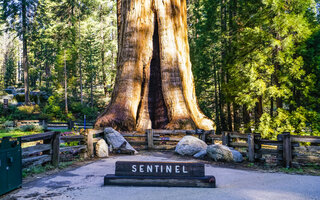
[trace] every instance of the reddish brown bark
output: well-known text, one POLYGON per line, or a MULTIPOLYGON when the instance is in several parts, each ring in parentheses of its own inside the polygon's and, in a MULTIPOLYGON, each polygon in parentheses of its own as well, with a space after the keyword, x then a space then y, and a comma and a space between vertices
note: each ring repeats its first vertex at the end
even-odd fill
POLYGON ((197 103, 189 54, 189 49, 187 33, 187 27, 186 4, 185 0, 155 0, 151 1, 135 0, 121 0, 120 13, 118 17, 119 22, 119 48, 117 64, 117 76, 114 90, 111 102, 107 108, 98 118, 96 122, 96 127, 103 127, 110 126, 122 130, 143 130, 151 128, 184 129, 193 129, 197 127, 208 130, 213 128, 213 122, 204 116, 200 110, 197 103))

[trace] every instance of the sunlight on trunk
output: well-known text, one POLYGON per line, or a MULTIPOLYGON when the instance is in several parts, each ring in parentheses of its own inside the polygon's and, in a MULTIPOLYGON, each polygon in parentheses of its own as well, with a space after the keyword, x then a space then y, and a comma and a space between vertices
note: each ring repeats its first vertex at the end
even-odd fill
POLYGON ((117 77, 111 102, 104 112, 98 118, 95 125, 97 127, 105 127, 110 126, 120 130, 143 130, 151 128, 158 129, 193 129, 198 128, 209 130, 214 128, 213 122, 204 116, 200 110, 197 103, 189 54, 189 49, 187 31, 186 2, 175 0, 161 0, 148 1, 136 0, 126 1, 122 0, 118 25, 119 29, 119 44, 117 77))

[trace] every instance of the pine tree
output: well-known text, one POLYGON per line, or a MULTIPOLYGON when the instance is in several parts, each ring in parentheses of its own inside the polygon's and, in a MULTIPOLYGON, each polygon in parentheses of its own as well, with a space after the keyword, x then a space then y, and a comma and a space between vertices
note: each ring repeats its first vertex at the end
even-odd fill
POLYGON ((18 35, 21 39, 23 43, 23 59, 22 63, 24 71, 24 78, 25 98, 25 104, 29 104, 29 78, 28 74, 29 70, 28 63, 28 31, 32 22, 32 20, 38 4, 38 0, 25 0, 17 1, 5 0, 1 0, 0 2, 2 5, 2 19, 6 21, 7 25, 7 30, 12 30, 16 31, 18 35))

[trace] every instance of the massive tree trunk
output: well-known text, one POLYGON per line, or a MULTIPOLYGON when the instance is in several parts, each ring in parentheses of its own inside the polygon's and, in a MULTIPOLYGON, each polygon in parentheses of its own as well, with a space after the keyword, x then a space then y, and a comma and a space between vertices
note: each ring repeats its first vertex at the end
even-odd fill
POLYGON ((189 54, 189 49, 187 31, 186 0, 155 0, 151 1, 137 0, 122 0, 118 4, 118 8, 122 9, 118 13, 118 25, 119 31, 118 40, 119 48, 117 64, 118 68, 115 86, 113 93, 111 102, 107 108, 97 119, 95 126, 100 127, 112 126, 117 129, 124 130, 143 130, 151 128, 184 129, 190 129, 199 128, 208 130, 213 128, 213 122, 204 116, 200 110, 197 103, 189 54))

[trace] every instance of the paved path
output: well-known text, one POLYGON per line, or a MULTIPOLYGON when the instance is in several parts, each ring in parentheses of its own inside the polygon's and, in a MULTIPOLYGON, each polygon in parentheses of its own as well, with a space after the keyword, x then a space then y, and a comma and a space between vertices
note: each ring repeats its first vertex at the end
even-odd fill
POLYGON ((118 156, 105 159, 74 169, 62 172, 27 183, 21 189, 5 198, 6 199, 55 199, 96 200, 100 199, 113 200, 119 200, 123 199, 128 200, 143 200, 152 199, 167 200, 172 199, 177 200, 200 199, 204 200, 211 199, 223 200, 225 199, 236 200, 240 199, 257 200, 263 199, 274 200, 293 200, 320 199, 320 176, 291 175, 280 173, 270 173, 222 168, 206 164, 206 175, 215 175, 217 182, 217 188, 183 188, 151 187, 137 187, 103 186, 103 178, 105 174, 114 174, 114 163, 119 160, 161 161, 187 161, 183 158, 171 154, 159 153, 145 153, 137 156, 118 156))

